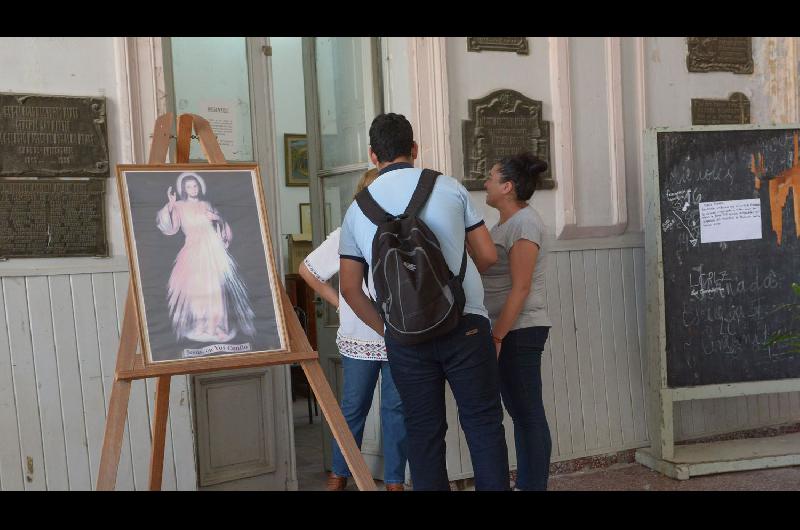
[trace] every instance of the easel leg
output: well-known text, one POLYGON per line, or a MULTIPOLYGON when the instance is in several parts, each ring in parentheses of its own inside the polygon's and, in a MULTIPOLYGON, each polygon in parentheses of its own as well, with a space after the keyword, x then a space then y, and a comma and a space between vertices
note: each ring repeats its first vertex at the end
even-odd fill
POLYGON ((375 491, 377 488, 369 470, 342 414, 335 397, 325 377, 319 360, 313 360, 300 362, 324 416, 330 427, 335 440, 338 444, 349 468, 352 473, 357 486, 362 491, 375 491))
POLYGON ((113 383, 106 423, 97 483, 96 487, 98 491, 113 491, 115 486, 129 400, 131 388, 131 380, 118 380, 113 383))
POLYGON ((150 469, 149 489, 152 491, 159 491, 162 485, 166 429, 169 407, 169 400, 171 376, 162 376, 157 379, 154 416, 155 416, 153 427, 150 469))

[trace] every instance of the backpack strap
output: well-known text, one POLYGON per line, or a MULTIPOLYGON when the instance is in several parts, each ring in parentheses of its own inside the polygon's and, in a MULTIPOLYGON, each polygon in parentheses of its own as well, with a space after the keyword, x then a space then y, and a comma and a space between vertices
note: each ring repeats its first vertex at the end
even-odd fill
POLYGON ((467 253, 466 244, 465 242, 464 248, 460 270, 458 276, 459 280, 463 283, 465 275, 466 268, 467 262, 467 253))
POLYGON ((358 205, 366 217, 375 225, 379 225, 395 217, 386 212, 375 200, 369 192, 367 188, 365 188, 356 195, 355 199, 358 205))
POLYGON ((416 216, 425 204, 431 194, 437 178, 442 173, 429 169, 423 169, 417 185, 407 206, 404 212, 404 216, 416 216))

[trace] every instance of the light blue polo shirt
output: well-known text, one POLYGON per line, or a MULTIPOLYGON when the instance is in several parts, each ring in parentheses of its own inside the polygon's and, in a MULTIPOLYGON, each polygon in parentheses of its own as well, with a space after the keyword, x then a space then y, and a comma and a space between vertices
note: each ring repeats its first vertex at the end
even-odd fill
MULTIPOLYGON (((472 204, 467 189, 451 176, 439 175, 429 198, 419 215, 438 239, 445 259, 453 275, 459 272, 463 255, 466 232, 480 226, 485 223, 472 204)), ((368 187, 370 193, 379 205, 390 214, 399 215, 405 210, 423 170, 404 163, 397 163, 383 169, 379 177, 368 187)), ((346 212, 342 225, 339 253, 341 257, 357 260, 372 265, 372 244, 377 228, 363 213, 354 200, 346 212)), ((483 302, 484 296, 482 281, 475 265, 469 255, 463 285, 466 297, 465 312, 489 317, 483 302)), ((375 298, 374 285, 371 280, 368 287, 375 298)))

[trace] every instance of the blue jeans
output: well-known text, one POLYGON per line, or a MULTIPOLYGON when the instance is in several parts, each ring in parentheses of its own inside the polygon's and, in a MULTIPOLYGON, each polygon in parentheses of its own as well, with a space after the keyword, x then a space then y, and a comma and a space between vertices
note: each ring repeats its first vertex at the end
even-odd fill
MULTIPOLYGON (((370 409, 379 372, 382 376, 380 417, 381 421, 384 465, 384 482, 388 484, 404 483, 405 479, 405 472, 407 457, 407 444, 402 403, 394 383, 388 362, 384 361, 363 360, 342 356, 344 377, 341 410, 357 445, 361 447, 366 418, 370 409)), ((337 476, 352 477, 338 444, 333 441, 332 470, 337 476)))
POLYGON ((466 314, 458 328, 449 334, 419 345, 409 346, 399 345, 389 336, 385 338, 389 361, 406 413, 406 426, 408 434, 408 455, 414 491, 433 490, 449 491, 449 483, 447 474, 445 436, 447 429, 445 409, 445 379, 449 382, 457 404, 460 423, 466 437, 473 465, 477 490, 506 490, 510 489, 508 459, 499 386, 498 366, 488 319, 478 315, 466 314))
POLYGON ((546 490, 549 472, 551 449, 551 439, 542 399, 541 357, 549 332, 549 327, 529 327, 511 331, 503 339, 499 360, 500 386, 503 402, 513 421, 516 453, 517 457, 517 476, 516 487, 521 490, 546 490))

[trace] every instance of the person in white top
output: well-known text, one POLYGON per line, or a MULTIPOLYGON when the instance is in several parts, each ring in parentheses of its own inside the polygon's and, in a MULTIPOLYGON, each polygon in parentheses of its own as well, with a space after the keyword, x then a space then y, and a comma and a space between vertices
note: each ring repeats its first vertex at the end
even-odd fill
MULTIPOLYGON (((362 440, 366 417, 371 407, 372 399, 379 374, 381 374, 381 410, 382 444, 384 456, 384 482, 388 491, 403 491, 404 485, 407 451, 406 433, 402 403, 391 375, 383 337, 359 319, 340 294, 327 281, 339 271, 339 249, 341 228, 336 228, 320 246, 308 255, 300 266, 299 273, 309 286, 338 309, 340 324, 337 333, 336 344, 342 356, 344 379, 341 409, 349 427, 360 448, 362 440)), ((327 489, 332 491, 343 490, 351 473, 337 444, 333 444, 332 473, 328 477, 327 489)), ((363 175, 357 186, 356 194, 377 178, 377 170, 371 169, 363 175)))

